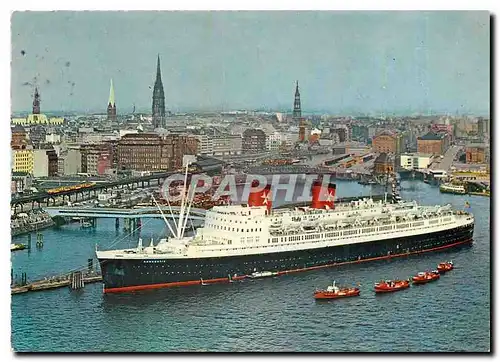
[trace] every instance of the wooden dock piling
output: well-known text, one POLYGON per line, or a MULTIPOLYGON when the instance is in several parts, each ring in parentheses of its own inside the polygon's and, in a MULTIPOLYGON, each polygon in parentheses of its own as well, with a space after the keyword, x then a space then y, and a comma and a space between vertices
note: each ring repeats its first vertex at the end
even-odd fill
POLYGON ((83 276, 81 271, 76 271, 78 272, 73 272, 70 279, 71 281, 71 285, 70 285, 72 290, 82 289, 84 286, 83 276))

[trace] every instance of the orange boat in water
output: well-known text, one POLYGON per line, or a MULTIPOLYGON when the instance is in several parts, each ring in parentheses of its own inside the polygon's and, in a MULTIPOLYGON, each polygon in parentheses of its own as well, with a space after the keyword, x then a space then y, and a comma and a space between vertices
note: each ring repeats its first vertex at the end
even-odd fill
POLYGON ((436 269, 436 271, 428 272, 420 272, 412 278, 413 284, 424 284, 433 281, 437 280, 441 277, 439 273, 436 269))
POLYGON ((439 264, 438 263, 437 269, 439 273, 444 273, 453 270, 454 266, 452 261, 448 261, 450 262, 443 262, 439 264))
POLYGON ((375 293, 382 293, 393 292, 405 289, 410 287, 410 282, 407 280, 388 280, 386 281, 382 281, 378 283, 375 283, 375 285, 374 289, 375 293))
POLYGON ((326 290, 315 290, 314 295, 315 299, 337 299, 342 298, 360 296, 360 288, 342 288, 336 287, 335 280, 332 286, 328 286, 326 290))

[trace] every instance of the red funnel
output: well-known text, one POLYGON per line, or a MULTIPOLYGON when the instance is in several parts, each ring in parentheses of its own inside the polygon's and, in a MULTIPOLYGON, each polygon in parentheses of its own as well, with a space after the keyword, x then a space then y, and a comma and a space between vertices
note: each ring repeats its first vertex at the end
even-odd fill
POLYGON ((327 185, 323 186, 321 180, 316 180, 312 186, 312 200, 311 207, 317 209, 334 209, 334 200, 336 192, 336 184, 330 183, 326 186, 327 185))
MULTIPOLYGON (((272 207, 271 192, 271 186, 267 184, 263 190, 250 192, 248 199, 248 206, 267 206, 267 210, 269 213, 272 207)), ((252 183, 252 188, 256 188, 260 184, 255 179, 252 183)))

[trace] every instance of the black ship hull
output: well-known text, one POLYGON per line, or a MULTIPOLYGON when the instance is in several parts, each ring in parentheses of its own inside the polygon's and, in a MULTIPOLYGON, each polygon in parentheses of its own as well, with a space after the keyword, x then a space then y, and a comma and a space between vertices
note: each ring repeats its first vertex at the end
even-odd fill
POLYGON ((218 257, 187 259, 99 259, 103 280, 105 293, 120 292, 176 286, 222 282, 244 278, 256 271, 267 271, 278 272, 278 275, 295 272, 311 270, 351 263, 356 263, 391 258, 464 246, 472 244, 473 225, 460 227, 436 233, 413 236, 323 248, 264 254, 218 257))

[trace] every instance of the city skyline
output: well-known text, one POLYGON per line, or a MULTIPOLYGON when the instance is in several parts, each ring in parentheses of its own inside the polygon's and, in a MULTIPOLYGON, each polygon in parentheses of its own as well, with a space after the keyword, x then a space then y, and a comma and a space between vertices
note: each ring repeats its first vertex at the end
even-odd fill
POLYGON ((265 109, 292 112, 295 83, 299 79, 303 113, 328 112, 341 114, 388 113, 404 114, 429 113, 490 114, 489 12, 344 12, 310 11, 302 12, 65 12, 46 13, 18 12, 12 15, 12 112, 30 111, 34 89, 38 85, 42 97, 41 113, 48 111, 106 113, 110 78, 114 83, 118 114, 130 113, 135 105, 138 112, 151 112, 151 102, 156 74, 156 58, 160 54, 166 109, 170 111, 225 111, 239 109, 265 109))

